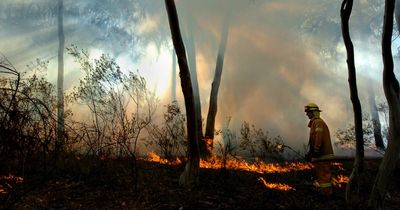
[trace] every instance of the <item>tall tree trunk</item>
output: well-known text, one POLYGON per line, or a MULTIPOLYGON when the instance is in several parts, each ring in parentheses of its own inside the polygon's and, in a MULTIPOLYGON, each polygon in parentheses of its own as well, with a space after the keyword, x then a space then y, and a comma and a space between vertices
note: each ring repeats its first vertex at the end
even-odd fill
POLYGON ((64 68, 64 48, 65 40, 63 28, 63 0, 58 0, 58 36, 59 40, 58 57, 58 69, 57 92, 57 98, 58 96, 57 103, 57 138, 55 151, 56 153, 55 158, 58 163, 59 153, 63 151, 64 139, 64 102, 63 84, 64 68))
POLYGON ((189 68, 191 75, 192 84, 194 96, 195 105, 196 119, 196 123, 197 133, 199 141, 199 145, 200 155, 202 157, 206 157, 207 155, 206 144, 203 138, 202 123, 201 101, 200 98, 198 81, 197 74, 196 54, 195 47, 195 40, 193 30, 193 25, 195 24, 193 18, 192 14, 188 14, 190 15, 187 15, 188 20, 187 29, 187 40, 186 40, 189 68))
POLYGON ((375 142, 376 147, 382 150, 384 150, 385 149, 381 132, 381 125, 380 121, 377 107, 375 97, 375 93, 371 86, 369 88, 369 101, 371 116, 371 118, 373 126, 373 130, 375 142))
POLYGON ((172 95, 171 97, 172 101, 176 101, 177 100, 176 95, 176 55, 175 50, 172 50, 172 95))
POLYGON ((208 151, 211 151, 213 143, 214 138, 215 124, 215 120, 217 112, 217 107, 219 87, 220 85, 223 67, 227 41, 228 37, 230 17, 229 13, 225 18, 222 31, 220 43, 216 63, 214 78, 212 84, 210 96, 209 107, 207 119, 206 123, 205 136, 206 143, 209 148, 208 151))
POLYGON ((346 187, 346 202, 351 205, 357 204, 359 200, 359 191, 361 184, 361 180, 363 171, 364 151, 364 146, 362 124, 362 114, 361 105, 359 100, 356 79, 356 71, 354 61, 354 50, 349 31, 349 21, 352 10, 353 0, 344 0, 342 3, 340 13, 341 11, 341 20, 342 34, 347 53, 348 80, 350 89, 350 96, 353 106, 354 118, 356 141, 356 155, 353 170, 350 177, 350 180, 346 187))
POLYGON ((399 84, 395 76, 394 71, 393 58, 392 56, 391 45, 393 26, 393 17, 395 2, 395 0, 385 0, 385 9, 383 26, 382 45, 383 69, 383 86, 386 98, 388 102, 389 110, 389 128, 388 143, 386 151, 379 168, 379 170, 374 183, 369 202, 370 206, 374 209, 384 209, 384 203, 389 181, 396 166, 396 163, 398 159, 400 148, 400 91, 399 84))
POLYGON ((397 29, 400 34, 400 1, 398 0, 397 1, 395 0, 395 8, 394 12, 396 23, 397 29))
POLYGON ((191 81, 190 72, 188 66, 184 44, 183 43, 179 25, 179 22, 174 0, 165 0, 165 4, 168 15, 169 22, 173 44, 176 52, 180 71, 181 84, 182 90, 184 97, 187 119, 188 141, 188 159, 184 170, 180 177, 179 183, 183 186, 190 188, 198 184, 198 177, 200 157, 199 155, 198 134, 197 135, 195 104, 193 90, 191 81))

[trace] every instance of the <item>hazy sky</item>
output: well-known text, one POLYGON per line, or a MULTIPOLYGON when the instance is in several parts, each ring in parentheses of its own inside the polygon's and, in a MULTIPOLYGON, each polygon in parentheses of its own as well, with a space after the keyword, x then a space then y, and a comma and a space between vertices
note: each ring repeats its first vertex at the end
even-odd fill
MULTIPOLYGON (((273 135, 281 135, 289 145, 299 148, 308 142, 308 120, 303 111, 303 106, 310 102, 316 102, 323 111, 321 115, 330 126, 331 134, 334 140, 334 132, 352 122, 352 107, 349 95, 345 50, 341 39, 339 9, 342 1, 334 0, 176 0, 182 33, 185 37, 189 27, 194 37, 200 94, 204 119, 208 110, 208 101, 222 27, 225 15, 231 12, 231 19, 218 102, 217 129, 221 127, 227 117, 232 117, 231 128, 237 131, 244 120, 269 131, 273 135)), ((64 20, 65 27, 66 47, 75 44, 80 48, 88 49, 94 59, 102 53, 110 53, 125 71, 139 71, 145 78, 164 104, 171 100, 172 47, 165 8, 163 0, 80 0, 64 0, 66 9, 64 20)), ((57 62, 57 28, 56 13, 47 8, 55 7, 57 0, 1 0, 1 12, 0 51, 11 60, 17 69, 22 70, 37 58, 51 60, 47 76, 51 82, 56 82, 57 62)), ((366 83, 377 91, 378 102, 384 100, 381 82, 382 65, 379 39, 374 38, 373 32, 379 33, 379 26, 372 23, 381 23, 383 7, 368 8, 373 0, 363 0, 355 4, 350 26, 355 49, 359 83, 359 94, 364 107, 364 111, 368 111, 366 83), (363 82, 365 78, 369 78, 368 83, 363 82)), ((80 78, 78 67, 70 56, 65 54, 65 90, 72 88, 80 78)), ((179 83, 177 93, 182 106, 182 94, 179 83)), ((393 49, 398 49, 395 42, 393 49)))

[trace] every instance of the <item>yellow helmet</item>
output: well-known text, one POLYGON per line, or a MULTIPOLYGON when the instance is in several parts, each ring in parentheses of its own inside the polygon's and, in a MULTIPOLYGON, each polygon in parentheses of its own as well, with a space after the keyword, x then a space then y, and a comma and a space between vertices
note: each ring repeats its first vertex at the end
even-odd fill
POLYGON ((307 104, 304 108, 305 108, 305 112, 312 111, 317 111, 321 112, 323 110, 320 110, 317 104, 313 103, 311 103, 307 104))

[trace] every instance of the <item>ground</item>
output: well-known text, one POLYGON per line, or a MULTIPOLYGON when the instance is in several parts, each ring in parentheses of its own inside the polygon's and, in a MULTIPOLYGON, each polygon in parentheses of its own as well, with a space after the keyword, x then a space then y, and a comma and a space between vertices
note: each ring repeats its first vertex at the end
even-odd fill
MULTIPOLYGON (((69 167, 61 173, 48 178, 32 176, 22 182, 9 179, 9 185, 8 192, 0 194, 0 208, 24 210, 33 209, 158 209, 173 209, 177 210, 192 209, 345 209, 344 186, 336 186, 334 196, 330 199, 323 198, 310 184, 311 170, 295 171, 284 173, 277 173, 263 174, 234 170, 210 169, 201 169, 199 186, 190 190, 179 187, 178 180, 180 174, 183 170, 183 165, 166 165, 142 160, 137 162, 138 173, 136 190, 129 166, 122 164, 120 160, 103 160, 95 166, 91 166, 90 170, 83 167, 69 167), (285 191, 266 188, 259 180, 260 176, 268 182, 282 183, 292 186, 295 190, 285 191)), ((400 173, 396 170, 396 176, 392 181, 387 198, 386 209, 397 209, 400 204, 400 173)), ((367 187, 363 188, 362 194, 367 197, 376 172, 378 163, 367 163, 367 187)), ((334 174, 350 175, 352 162, 343 162, 344 170, 334 169, 334 174)), ((363 202, 359 208, 366 207, 366 202, 363 202)), ((5 179, 1 182, 5 185, 5 179)))

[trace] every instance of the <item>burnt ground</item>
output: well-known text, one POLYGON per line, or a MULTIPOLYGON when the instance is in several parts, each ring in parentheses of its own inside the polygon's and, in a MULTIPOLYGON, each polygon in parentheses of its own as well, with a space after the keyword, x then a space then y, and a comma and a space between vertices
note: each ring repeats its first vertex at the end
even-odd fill
MULTIPOLYGON (((118 161, 104 161, 85 167, 80 163, 79 167, 73 164, 60 173, 49 178, 34 176, 25 179, 23 183, 18 183, 8 180, 8 192, 0 194, 0 208, 7 209, 103 209, 174 209, 178 210, 189 209, 346 209, 344 197, 344 186, 335 188, 335 193, 332 199, 322 198, 309 183, 312 170, 289 172, 290 173, 260 174, 241 171, 201 169, 200 174, 200 185, 194 189, 190 190, 179 187, 178 178, 183 169, 183 165, 161 165, 157 163, 138 161, 138 183, 136 188, 129 167, 118 161), (277 182, 292 186, 296 190, 284 191, 266 188, 257 178, 262 177, 268 182, 277 182)), ((400 205, 400 173, 397 168, 394 178, 391 183, 386 203, 386 209, 397 209, 400 205)), ((377 170, 378 162, 367 162, 367 184, 361 189, 364 196, 368 196, 377 170)), ((334 175, 343 174, 349 176, 352 162, 344 162, 344 170, 334 169, 334 175)), ((365 200, 358 208, 366 207, 365 200)), ((2 184, 7 185, 3 179, 2 184)))

